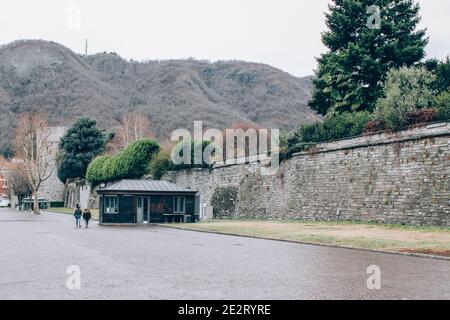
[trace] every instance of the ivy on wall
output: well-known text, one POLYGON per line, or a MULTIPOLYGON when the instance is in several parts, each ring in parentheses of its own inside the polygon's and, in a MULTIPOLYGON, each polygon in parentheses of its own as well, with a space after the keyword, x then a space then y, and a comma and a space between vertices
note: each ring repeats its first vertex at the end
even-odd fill
POLYGON ((238 193, 238 188, 233 186, 228 186, 224 187, 217 187, 214 192, 211 199, 211 204, 213 208, 213 214, 215 219, 219 218, 230 218, 236 213, 238 193))

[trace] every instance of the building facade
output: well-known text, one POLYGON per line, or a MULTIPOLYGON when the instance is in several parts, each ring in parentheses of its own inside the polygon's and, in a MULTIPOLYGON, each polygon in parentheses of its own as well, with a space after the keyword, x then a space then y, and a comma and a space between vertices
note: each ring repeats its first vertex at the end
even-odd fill
POLYGON ((0 198, 9 198, 12 196, 11 193, 12 192, 11 187, 9 184, 9 176, 11 172, 11 171, 15 169, 17 164, 17 160, 16 159, 8 160, 2 158, 1 160, 0 158, 0 198))
POLYGON ((113 224, 140 224, 153 223, 176 222, 194 222, 198 220, 198 199, 196 196, 197 192, 189 188, 182 187, 167 181, 141 180, 123 180, 113 184, 97 190, 99 197, 99 210, 100 222, 102 225, 113 224))
POLYGON ((9 190, 7 177, 7 173, 5 169, 0 169, 0 198, 7 197, 9 196, 9 190))
POLYGON ((61 206, 63 206, 64 198, 64 190, 65 186, 59 179, 57 175, 57 168, 56 157, 58 149, 59 142, 61 138, 68 129, 64 127, 51 127, 52 132, 51 139, 53 143, 52 146, 54 148, 53 153, 53 157, 51 160, 51 168, 52 172, 50 176, 41 186, 39 193, 39 198, 45 199, 46 202, 61 203, 61 206))

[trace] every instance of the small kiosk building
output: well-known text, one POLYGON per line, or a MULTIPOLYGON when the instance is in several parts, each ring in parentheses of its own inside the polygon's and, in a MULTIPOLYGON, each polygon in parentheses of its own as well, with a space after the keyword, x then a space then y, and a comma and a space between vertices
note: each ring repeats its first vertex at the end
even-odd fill
POLYGON ((97 190, 99 197, 99 206, 100 224, 104 225, 111 224, 140 224, 153 223, 176 222, 194 222, 198 220, 198 197, 196 197, 197 191, 188 188, 182 187, 167 181, 143 180, 122 180, 97 190))

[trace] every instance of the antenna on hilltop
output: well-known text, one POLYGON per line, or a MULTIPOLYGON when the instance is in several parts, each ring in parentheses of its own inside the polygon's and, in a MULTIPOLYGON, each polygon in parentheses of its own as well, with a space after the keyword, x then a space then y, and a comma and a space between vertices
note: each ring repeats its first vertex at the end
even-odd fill
POLYGON ((89 55, 88 54, 88 39, 86 39, 85 44, 85 56, 89 55))

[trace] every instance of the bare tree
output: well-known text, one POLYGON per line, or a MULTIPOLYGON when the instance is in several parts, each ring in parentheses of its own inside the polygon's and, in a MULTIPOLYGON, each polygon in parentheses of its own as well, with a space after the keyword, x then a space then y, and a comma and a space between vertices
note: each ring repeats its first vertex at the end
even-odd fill
POLYGON ((110 145, 110 150, 111 148, 113 152, 117 152, 128 146, 130 144, 140 139, 147 138, 154 138, 154 134, 152 132, 150 128, 150 123, 146 115, 139 112, 131 112, 126 114, 122 117, 120 125, 116 129, 115 136, 110 145))
POLYGON ((11 195, 14 195, 18 197, 19 203, 21 202, 23 198, 31 195, 33 191, 28 179, 28 176, 24 167, 22 163, 20 163, 15 165, 15 167, 9 171, 8 176, 8 184, 10 188, 11 195))
POLYGON ((43 182, 49 179, 55 169, 56 148, 57 142, 53 137, 53 130, 49 126, 46 116, 28 113, 24 113, 19 117, 16 129, 15 148, 17 156, 21 160, 34 196, 34 214, 40 214, 39 205, 39 190, 43 182))

